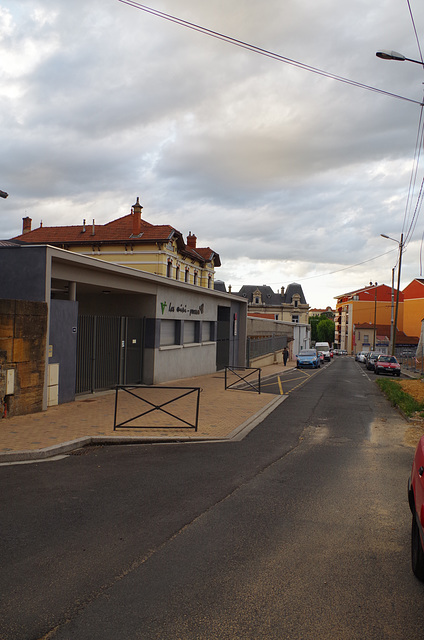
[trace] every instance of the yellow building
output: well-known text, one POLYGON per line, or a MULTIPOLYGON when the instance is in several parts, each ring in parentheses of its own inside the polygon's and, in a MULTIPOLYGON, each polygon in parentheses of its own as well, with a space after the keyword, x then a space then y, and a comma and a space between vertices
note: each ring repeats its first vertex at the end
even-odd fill
POLYGON ((214 289, 215 268, 221 265, 219 254, 208 247, 204 248, 197 247, 197 237, 190 232, 185 243, 182 234, 170 225, 153 225, 142 218, 142 208, 137 197, 136 203, 132 206, 130 214, 103 225, 96 225, 94 219, 91 225, 87 225, 85 219, 82 225, 76 226, 41 227, 31 230, 32 219, 28 217, 23 219, 23 233, 12 239, 30 244, 47 244, 123 266, 130 267, 150 273, 166 277, 197 286, 214 289))

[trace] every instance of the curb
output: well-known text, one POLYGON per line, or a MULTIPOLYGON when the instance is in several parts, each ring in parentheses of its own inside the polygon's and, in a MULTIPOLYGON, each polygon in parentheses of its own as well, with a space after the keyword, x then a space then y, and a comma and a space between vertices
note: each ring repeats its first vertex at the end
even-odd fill
POLYGON ((190 442, 205 443, 219 443, 231 441, 240 441, 252 430, 257 426, 289 396, 276 396, 264 407, 232 431, 225 437, 216 439, 209 436, 97 436, 88 436, 40 449, 5 452, 0 452, 0 464, 27 461, 41 461, 71 452, 90 445, 123 445, 146 444, 166 444, 190 442))

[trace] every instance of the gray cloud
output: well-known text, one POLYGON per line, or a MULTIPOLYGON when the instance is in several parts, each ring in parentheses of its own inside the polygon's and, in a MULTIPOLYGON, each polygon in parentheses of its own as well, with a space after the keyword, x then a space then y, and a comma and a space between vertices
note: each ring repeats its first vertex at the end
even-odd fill
MULTIPOLYGON (((246 283, 281 285, 300 280, 311 305, 327 306, 335 295, 362 285, 371 279, 389 283, 397 245, 379 237, 382 232, 399 238, 403 222, 418 125, 419 106, 359 89, 252 53, 170 23, 113 0, 58 2, 54 0, 0 0, 0 165, 1 187, 11 195, 0 207, 0 238, 19 234, 22 216, 31 215, 35 224, 76 224, 84 218, 103 223, 128 212, 137 195, 141 197, 146 218, 153 223, 170 223, 185 234, 192 230, 202 245, 209 245, 220 253, 223 265, 216 275, 236 287, 246 283), (372 262, 364 262, 392 249, 390 253, 372 262), (346 266, 366 263, 341 272, 346 266)), ((209 2, 154 0, 153 7, 312 66, 420 101, 422 97, 421 72, 419 65, 381 61, 374 56, 378 48, 398 49, 409 57, 418 58, 409 12, 395 0, 384 0, 377 7, 364 0, 348 5, 332 0, 270 1, 241 0, 209 2)), ((403 286, 420 273, 421 217, 405 256, 403 286)), ((424 30, 424 7, 416 1, 411 3, 419 34, 424 30)))

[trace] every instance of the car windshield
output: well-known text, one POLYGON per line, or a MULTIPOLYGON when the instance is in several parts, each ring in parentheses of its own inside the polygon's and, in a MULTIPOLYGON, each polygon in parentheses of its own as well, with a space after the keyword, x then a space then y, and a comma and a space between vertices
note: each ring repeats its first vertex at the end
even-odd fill
POLYGON ((316 356, 316 351, 314 350, 304 350, 298 355, 302 357, 305 356, 316 356))
POLYGON ((395 357, 391 356, 380 356, 378 361, 391 363, 395 363, 397 362, 395 357))

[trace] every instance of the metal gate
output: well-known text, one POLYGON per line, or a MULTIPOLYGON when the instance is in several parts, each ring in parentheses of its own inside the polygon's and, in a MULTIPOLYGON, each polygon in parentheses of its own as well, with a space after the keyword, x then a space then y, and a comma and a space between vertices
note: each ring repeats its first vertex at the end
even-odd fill
POLYGON ((140 384, 142 379, 143 319, 139 318, 104 316, 82 316, 78 317, 76 393, 87 393, 111 388, 118 384, 140 384))

